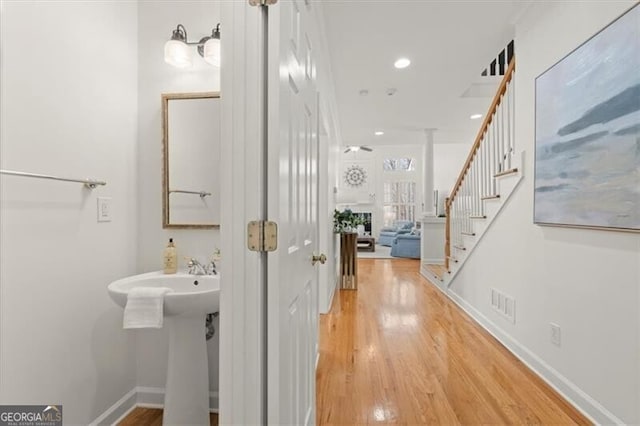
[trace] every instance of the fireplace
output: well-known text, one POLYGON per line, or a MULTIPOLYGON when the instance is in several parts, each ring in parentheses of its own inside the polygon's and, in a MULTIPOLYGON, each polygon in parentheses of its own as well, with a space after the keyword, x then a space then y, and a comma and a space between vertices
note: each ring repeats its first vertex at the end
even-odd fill
POLYGON ((372 223, 371 219, 372 217, 372 213, 370 212, 354 212, 354 216, 355 215, 363 219, 364 223, 365 232, 366 232, 370 235, 371 235, 372 229, 372 223))

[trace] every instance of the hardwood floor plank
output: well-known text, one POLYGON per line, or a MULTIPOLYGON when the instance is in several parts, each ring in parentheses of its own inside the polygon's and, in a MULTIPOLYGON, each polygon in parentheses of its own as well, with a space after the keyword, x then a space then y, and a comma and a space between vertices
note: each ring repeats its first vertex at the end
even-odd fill
POLYGON ((564 400, 495 339, 419 274, 419 260, 359 259, 359 288, 355 291, 340 291, 330 312, 320 319, 320 357, 317 373, 317 423, 326 425, 375 423, 424 424, 589 424, 588 420, 564 400))
MULTIPOLYGON (((162 426, 162 418, 163 410, 161 409, 137 407, 119 423, 118 426, 162 426)), ((214 413, 210 413, 210 426, 218 426, 218 414, 214 413)))
MULTIPOLYGON (((359 289, 340 291, 329 314, 322 316, 320 323, 320 359, 317 372, 317 423, 327 425, 382 423, 413 424, 589 424, 588 420, 555 392, 513 355, 419 274, 419 262, 410 260, 363 259, 359 263, 359 289)), ((121 422, 120 426, 161 426, 162 410, 138 408, 121 422)), ((217 415, 211 414, 211 425, 217 425, 217 415)))
POLYGON ((140 407, 136 407, 128 416, 119 423, 119 426, 162 426, 162 409, 153 409, 140 407))

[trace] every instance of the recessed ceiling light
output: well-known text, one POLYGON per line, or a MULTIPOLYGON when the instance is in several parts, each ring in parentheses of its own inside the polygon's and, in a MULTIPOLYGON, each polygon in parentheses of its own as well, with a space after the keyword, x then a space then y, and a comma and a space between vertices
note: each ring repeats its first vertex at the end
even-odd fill
POLYGON ((384 131, 375 131, 375 135, 378 136, 384 135, 384 131))
POLYGON ((470 116, 470 120, 471 119, 473 120, 478 119, 482 117, 482 114, 474 114, 470 116))
POLYGON ((405 58, 398 58, 400 59, 396 60, 394 64, 395 68, 400 69, 402 69, 408 67, 411 63, 411 61, 409 59, 405 58))

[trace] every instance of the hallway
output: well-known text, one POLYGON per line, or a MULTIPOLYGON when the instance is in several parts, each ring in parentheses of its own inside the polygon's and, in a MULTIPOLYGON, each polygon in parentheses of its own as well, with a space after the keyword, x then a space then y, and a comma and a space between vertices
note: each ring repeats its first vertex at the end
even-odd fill
POLYGON ((329 314, 320 317, 320 358, 317 370, 317 424, 334 424, 399 423, 404 424, 590 424, 587 420, 462 311, 419 274, 419 261, 409 260, 363 259, 358 262, 359 284, 358 291, 341 291, 336 296, 329 314))

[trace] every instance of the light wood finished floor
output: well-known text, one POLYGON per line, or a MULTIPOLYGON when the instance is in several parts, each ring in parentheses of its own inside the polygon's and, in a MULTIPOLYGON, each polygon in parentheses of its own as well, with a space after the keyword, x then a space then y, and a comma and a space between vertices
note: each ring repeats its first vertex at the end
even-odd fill
POLYGON ((443 276, 447 271, 444 265, 442 264, 428 264, 426 265, 425 266, 426 270, 431 274, 437 279, 441 281, 443 280, 443 276))
POLYGON ((383 423, 452 425, 507 424, 590 424, 586 419, 419 274, 419 261, 407 260, 363 259, 358 262, 358 291, 340 291, 329 314, 322 316, 320 322, 320 357, 317 373, 317 424, 350 424, 383 423))
MULTIPOLYGON (((117 426, 162 426, 162 419, 163 409, 157 409, 137 407, 126 417, 117 426)), ((210 426, 218 426, 218 414, 210 413, 210 426)))

